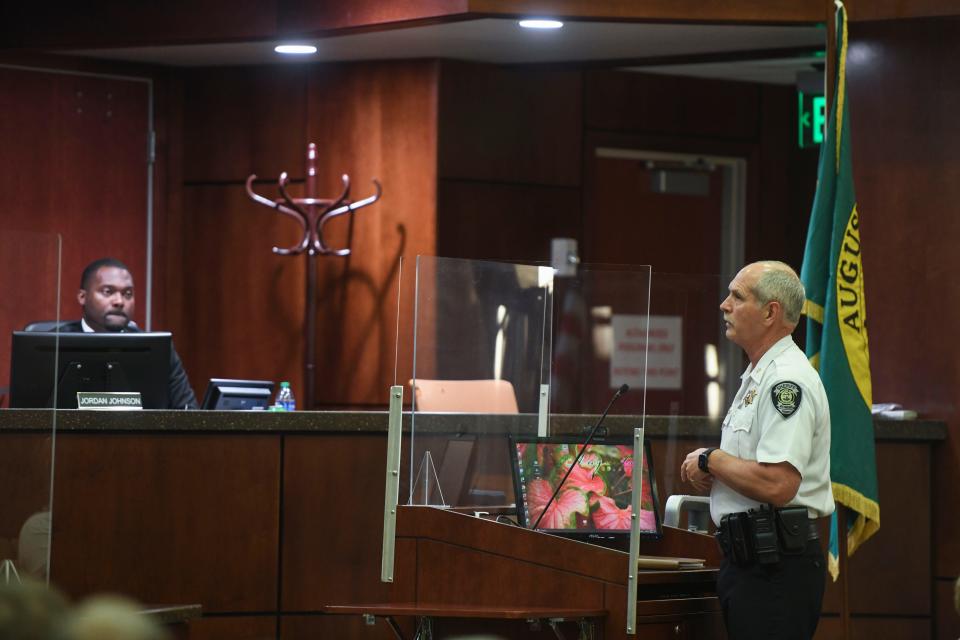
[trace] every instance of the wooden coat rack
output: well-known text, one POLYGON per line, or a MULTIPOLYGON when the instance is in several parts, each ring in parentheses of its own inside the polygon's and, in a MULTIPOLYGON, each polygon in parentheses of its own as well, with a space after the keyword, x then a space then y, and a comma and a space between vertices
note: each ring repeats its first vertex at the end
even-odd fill
POLYGON ((324 240, 324 227, 332 219, 356 211, 377 201, 381 195, 381 184, 373 179, 376 191, 374 195, 355 201, 349 200, 350 188, 350 177, 346 174, 342 174, 343 190, 337 199, 324 199, 311 196, 316 193, 316 165, 317 149, 316 144, 310 142, 307 146, 307 171, 304 198, 291 198, 287 190, 289 179, 287 172, 281 172, 278 181, 279 198, 272 200, 253 192, 253 183, 257 176, 251 173, 246 182, 246 192, 253 201, 273 209, 296 220, 302 230, 302 240, 297 244, 288 248, 273 247, 272 251, 278 255, 289 256, 306 255, 307 264, 306 300, 304 323, 304 383, 303 408, 313 410, 315 401, 316 345, 315 329, 316 319, 316 258, 321 255, 342 257, 349 256, 352 251, 348 248, 332 249, 324 240))

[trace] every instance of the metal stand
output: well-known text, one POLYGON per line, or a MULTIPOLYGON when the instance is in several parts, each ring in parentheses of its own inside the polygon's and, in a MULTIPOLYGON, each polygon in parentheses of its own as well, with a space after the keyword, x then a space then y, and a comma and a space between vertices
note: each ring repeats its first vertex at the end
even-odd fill
POLYGON ((413 485, 412 496, 421 496, 421 501, 414 504, 442 507, 448 507, 443 495, 436 469, 431 453, 428 449, 424 454, 413 485), (437 501, 436 496, 439 496, 439 502, 437 501))
POLYGON ((357 210, 377 201, 381 195, 381 186, 377 179, 373 180, 376 190, 375 195, 356 201, 349 201, 350 181, 348 174, 342 174, 343 190, 337 199, 323 199, 311 196, 316 192, 316 165, 317 149, 316 144, 310 142, 307 146, 307 172, 304 198, 291 198, 287 191, 289 180, 287 172, 281 172, 278 181, 278 188, 281 197, 273 201, 253 192, 253 183, 257 176, 251 173, 246 182, 246 192, 253 201, 276 210, 296 220, 301 227, 303 236, 299 244, 286 248, 273 247, 273 252, 278 255, 290 256, 304 254, 307 258, 306 302, 304 324, 304 408, 313 410, 315 398, 315 362, 316 358, 315 337, 316 303, 316 255, 348 256, 351 252, 350 248, 334 249, 327 246, 323 238, 323 227, 332 219, 357 210))
POLYGON ((0 564, 0 576, 3 576, 3 584, 11 584, 11 577, 19 584, 21 580, 15 566, 14 562, 9 559, 4 559, 0 564))

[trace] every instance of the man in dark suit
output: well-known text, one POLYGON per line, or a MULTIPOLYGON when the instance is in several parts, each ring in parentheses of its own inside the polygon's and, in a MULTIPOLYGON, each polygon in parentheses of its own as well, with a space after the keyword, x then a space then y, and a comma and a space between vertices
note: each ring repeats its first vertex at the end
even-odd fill
MULTIPOLYGON (((61 324, 59 330, 65 332, 139 332, 140 330, 132 320, 135 307, 134 285, 132 276, 128 268, 121 261, 111 258, 102 258, 91 263, 84 269, 76 298, 82 309, 82 320, 61 324)), ((169 409, 198 409, 197 401, 177 352, 171 345, 171 354, 169 380, 169 409)))

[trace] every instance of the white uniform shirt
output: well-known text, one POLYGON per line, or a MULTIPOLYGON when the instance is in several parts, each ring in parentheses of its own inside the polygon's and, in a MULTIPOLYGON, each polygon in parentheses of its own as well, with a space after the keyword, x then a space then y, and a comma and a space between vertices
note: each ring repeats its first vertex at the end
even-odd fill
MULTIPOLYGON (((827 397, 818 373, 809 363, 805 355, 788 335, 776 343, 761 357, 755 369, 750 364, 741 377, 742 384, 723 423, 720 449, 741 459, 769 463, 789 462, 800 474, 802 479, 797 493, 787 506, 806 506, 810 517, 821 517, 831 514, 835 509, 830 478, 830 418, 827 397), (799 404, 792 408, 790 391, 799 387, 799 404), (774 391, 778 387, 788 393, 779 397, 780 411, 774 391)), ((742 495, 717 479, 711 489, 711 517, 718 527, 723 515, 760 508, 761 503, 742 495)))

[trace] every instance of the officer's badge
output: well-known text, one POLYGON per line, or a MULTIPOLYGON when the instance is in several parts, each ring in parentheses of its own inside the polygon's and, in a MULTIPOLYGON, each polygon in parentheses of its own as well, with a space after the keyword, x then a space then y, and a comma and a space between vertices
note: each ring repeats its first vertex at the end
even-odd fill
POLYGON ((798 385, 789 381, 786 381, 775 384, 772 390, 772 398, 774 406, 781 415, 788 418, 794 414, 801 404, 802 396, 802 391, 798 385))
POLYGON ((756 397, 757 393, 756 389, 751 389, 745 396, 743 401, 744 405, 750 405, 756 397))

